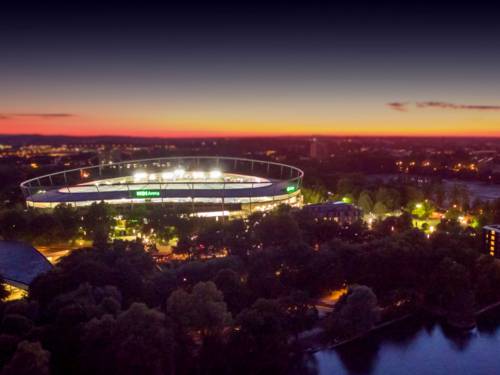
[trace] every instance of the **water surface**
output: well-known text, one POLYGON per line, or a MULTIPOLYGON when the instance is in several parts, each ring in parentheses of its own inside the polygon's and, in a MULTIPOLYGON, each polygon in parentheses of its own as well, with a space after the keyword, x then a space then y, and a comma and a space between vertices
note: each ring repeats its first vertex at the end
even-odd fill
POLYGON ((309 361, 309 367, 312 373, 323 375, 330 374, 338 375, 349 374, 391 375, 412 374, 426 374, 483 375, 500 374, 500 310, 487 317, 482 318, 477 328, 467 333, 458 333, 442 327, 440 324, 414 320, 404 322, 352 344, 343 347, 337 350, 326 350, 315 353, 309 361))

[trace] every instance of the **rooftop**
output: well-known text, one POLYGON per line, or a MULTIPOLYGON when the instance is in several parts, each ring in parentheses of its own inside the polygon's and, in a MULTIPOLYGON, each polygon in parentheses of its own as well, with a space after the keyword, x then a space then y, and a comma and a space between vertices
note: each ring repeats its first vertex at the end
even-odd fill
POLYGON ((50 270, 52 266, 46 258, 33 247, 25 243, 10 241, 0 241, 0 275, 4 278, 7 283, 11 283, 20 287, 26 287, 39 275, 50 270))
POLYGON ((500 231, 500 224, 493 224, 485 226, 484 225, 483 229, 488 230, 500 231))

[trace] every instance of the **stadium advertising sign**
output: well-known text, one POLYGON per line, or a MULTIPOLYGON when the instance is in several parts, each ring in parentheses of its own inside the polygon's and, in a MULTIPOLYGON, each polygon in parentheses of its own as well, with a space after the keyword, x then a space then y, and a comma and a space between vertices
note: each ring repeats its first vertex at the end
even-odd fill
POLYGON ((297 190, 296 186, 291 185, 286 187, 286 192, 288 193, 292 193, 297 190))
POLYGON ((151 198, 160 197, 160 190, 137 190, 133 192, 133 196, 136 198, 151 198))

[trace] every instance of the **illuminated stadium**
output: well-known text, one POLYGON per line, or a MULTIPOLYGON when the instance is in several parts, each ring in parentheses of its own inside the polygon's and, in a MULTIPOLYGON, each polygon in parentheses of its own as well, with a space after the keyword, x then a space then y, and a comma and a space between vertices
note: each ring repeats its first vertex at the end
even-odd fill
POLYGON ((201 215, 226 216, 232 214, 246 214, 258 210, 265 211, 283 203, 295 206, 302 204, 302 199, 300 191, 303 173, 300 169, 286 164, 248 159, 227 157, 203 157, 170 157, 119 162, 67 170, 38 177, 25 181, 20 185, 28 207, 41 208, 52 208, 62 203, 79 207, 102 201, 115 205, 156 204, 173 207, 201 215))

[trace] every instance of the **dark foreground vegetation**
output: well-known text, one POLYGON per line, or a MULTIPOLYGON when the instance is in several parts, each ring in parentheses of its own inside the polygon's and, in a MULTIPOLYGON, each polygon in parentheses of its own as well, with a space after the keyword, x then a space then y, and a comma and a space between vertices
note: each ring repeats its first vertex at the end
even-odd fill
POLYGON ((61 260, 53 270, 37 278, 30 287, 28 297, 22 300, 2 303, 0 307, 0 364, 3 374, 255 374, 305 373, 299 360, 304 348, 300 333, 315 327, 321 327, 327 340, 334 343, 366 332, 381 322, 424 309, 457 324, 470 321, 476 309, 500 299, 500 261, 479 253, 480 240, 477 233, 451 220, 443 221, 429 239, 423 232, 413 229, 409 213, 379 222, 370 230, 361 223, 342 228, 333 221, 315 220, 304 212, 282 207, 269 215, 254 214, 248 220, 204 221, 183 227, 176 252, 188 254, 187 260, 158 267, 141 243, 116 241, 107 244, 100 224, 95 224, 96 235, 94 247, 75 251, 61 260), (315 299, 348 286, 348 291, 337 303, 332 313, 319 321, 315 299), (226 257, 215 257, 222 249, 228 253, 226 257))

